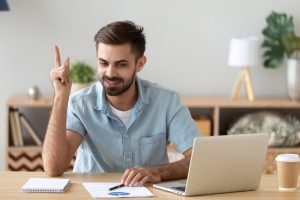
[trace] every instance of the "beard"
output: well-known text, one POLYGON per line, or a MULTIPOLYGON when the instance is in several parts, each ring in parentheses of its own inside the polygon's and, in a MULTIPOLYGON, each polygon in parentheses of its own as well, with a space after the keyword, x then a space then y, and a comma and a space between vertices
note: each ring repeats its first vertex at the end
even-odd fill
POLYGON ((105 75, 101 78, 99 76, 99 79, 103 87, 106 94, 106 95, 113 96, 117 96, 122 94, 128 90, 131 87, 135 80, 136 73, 133 73, 129 80, 127 81, 126 81, 120 77, 109 77, 105 75), (112 82, 116 82, 119 84, 116 84, 121 86, 115 87, 109 87, 105 85, 105 81, 112 82))

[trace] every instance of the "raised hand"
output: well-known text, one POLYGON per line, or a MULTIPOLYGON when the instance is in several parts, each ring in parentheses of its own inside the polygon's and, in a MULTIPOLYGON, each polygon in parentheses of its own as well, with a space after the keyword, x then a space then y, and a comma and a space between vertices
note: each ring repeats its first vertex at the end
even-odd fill
POLYGON ((55 44, 55 52, 54 56, 55 60, 55 68, 51 70, 50 75, 51 80, 55 91, 55 96, 57 96, 68 97, 70 93, 72 83, 71 79, 70 70, 70 64, 69 57, 64 60, 64 64, 62 65, 61 65, 59 49, 55 44))

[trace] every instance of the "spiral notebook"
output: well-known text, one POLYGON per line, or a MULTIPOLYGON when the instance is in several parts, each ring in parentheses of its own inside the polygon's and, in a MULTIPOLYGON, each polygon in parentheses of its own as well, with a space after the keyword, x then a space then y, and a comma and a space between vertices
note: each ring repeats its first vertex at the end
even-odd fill
POLYGON ((25 184, 23 185, 22 190, 24 192, 44 192, 48 193, 55 192, 64 192, 66 188, 70 185, 70 179, 49 178, 48 178, 29 178, 25 184))

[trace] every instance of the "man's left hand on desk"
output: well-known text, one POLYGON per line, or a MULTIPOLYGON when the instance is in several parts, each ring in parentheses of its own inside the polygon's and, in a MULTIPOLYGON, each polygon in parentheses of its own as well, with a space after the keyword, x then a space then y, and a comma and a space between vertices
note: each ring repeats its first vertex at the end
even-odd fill
POLYGON ((133 167, 126 170, 122 177, 121 182, 124 183, 125 186, 141 186, 145 183, 147 182, 156 183, 161 182, 161 178, 159 174, 155 168, 134 167, 133 167))

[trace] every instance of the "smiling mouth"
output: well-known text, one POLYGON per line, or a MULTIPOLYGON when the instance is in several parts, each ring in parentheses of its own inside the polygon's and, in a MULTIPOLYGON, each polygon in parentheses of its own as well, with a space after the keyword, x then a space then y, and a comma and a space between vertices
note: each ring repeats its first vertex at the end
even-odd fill
POLYGON ((114 81, 109 80, 105 80, 104 83, 107 88, 115 88, 122 82, 119 80, 112 80, 114 81))

